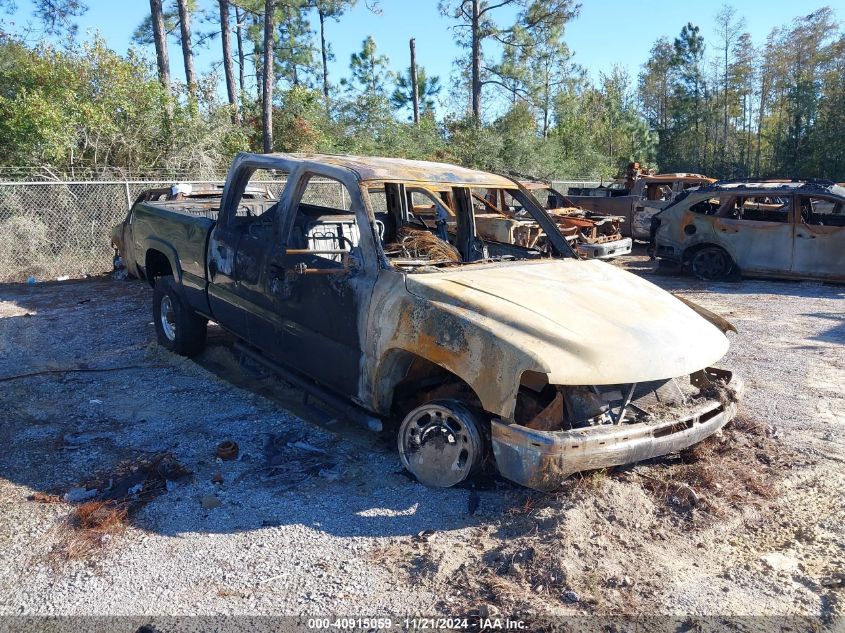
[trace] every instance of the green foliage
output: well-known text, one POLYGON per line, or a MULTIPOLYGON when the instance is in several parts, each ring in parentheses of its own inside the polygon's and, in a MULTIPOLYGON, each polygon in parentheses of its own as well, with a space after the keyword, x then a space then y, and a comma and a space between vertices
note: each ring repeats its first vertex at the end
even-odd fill
POLYGON ((323 151, 329 148, 328 131, 328 123, 320 92, 298 85, 282 94, 281 104, 274 116, 274 128, 275 150, 285 152, 314 152, 323 151))
POLYGON ((98 168, 113 166, 137 169, 160 165, 207 171, 227 162, 232 152, 246 147, 246 135, 228 123, 228 109, 209 100, 215 88, 207 85, 203 91, 202 116, 196 116, 178 103, 171 121, 165 117, 163 90, 146 62, 132 52, 125 58, 108 49, 102 40, 96 39, 75 51, 60 51, 44 46, 31 49, 20 43, 9 41, 0 44, 0 143, 6 150, 0 160, 5 165, 45 164, 66 167, 77 165, 98 168))
POLYGON ((697 27, 687 24, 672 45, 665 39, 657 40, 639 78, 639 95, 645 119, 659 136, 657 159, 662 168, 673 171, 698 171, 720 177, 826 177, 841 181, 845 175, 845 107, 842 78, 845 67, 845 34, 830 8, 822 8, 772 31, 764 45, 756 49, 749 34, 742 31, 744 20, 730 7, 723 7, 717 15, 716 65, 709 67, 704 57, 705 43, 697 27))
POLYGON ((535 173, 539 171, 546 172, 542 167, 544 156, 540 153, 541 147, 536 119, 528 104, 523 101, 517 101, 508 112, 494 122, 492 127, 496 134, 501 139, 500 160, 501 164, 511 171, 521 174, 535 173))
POLYGON ((349 91, 353 95, 362 95, 372 99, 384 98, 386 85, 385 80, 386 73, 389 63, 388 57, 377 53, 377 45, 372 36, 368 35, 362 43, 362 47, 360 51, 351 55, 349 68, 351 73, 351 78, 340 81, 349 91))
MULTIPOLYGON (((330 43, 319 39, 319 26, 340 18, 355 2, 351 0, 277 0, 275 19, 273 131, 274 150, 386 155, 446 161, 490 170, 551 178, 613 178, 631 161, 667 171, 696 171, 719 177, 758 176, 814 176, 845 180, 845 33, 832 10, 824 7, 773 31, 763 46, 756 47, 736 11, 724 7, 717 16, 717 38, 707 44, 697 25, 684 24, 676 38, 658 38, 636 84, 618 67, 592 81, 573 63, 564 39, 566 25, 579 9, 571 0, 516 0, 479 2, 480 83, 484 90, 480 117, 466 111, 472 100, 471 55, 461 55, 447 92, 418 65, 421 122, 416 126, 405 119, 411 106, 410 71, 392 72, 371 35, 351 57, 347 77, 339 82, 344 90, 323 90, 322 53, 331 58, 330 43), (442 91, 452 100, 451 111, 436 119, 435 102, 442 91)), ((236 151, 261 148, 260 84, 262 59, 263 0, 236 0, 243 10, 247 77, 240 97, 242 122, 234 125, 228 103, 222 103, 215 74, 200 78, 196 101, 188 101, 184 86, 176 85, 168 100, 151 64, 135 50, 120 56, 98 38, 80 46, 32 45, 0 35, 0 165, 86 166, 101 169, 116 167, 140 171, 166 168, 202 174, 222 171, 236 151)), ((458 22, 458 43, 469 51, 468 2, 442 2, 441 8, 458 22)), ((85 7, 77 0, 63 0, 65 22, 85 7)), ((150 25, 145 21, 135 35, 148 48, 150 25)), ((177 13, 173 10, 166 21, 173 37, 178 37, 177 13)))
MULTIPOLYGON (((131 36, 131 41, 138 46, 149 46, 153 45, 154 41, 152 26, 152 15, 146 15, 136 27, 131 36)), ((180 41, 179 22, 178 12, 176 6, 172 5, 164 8, 162 14, 166 34, 173 36, 178 43, 180 41)))
MULTIPOLYGON (((29 48, 21 43, 5 42, 0 47, 0 142, 9 149, 0 160, 7 165, 42 164, 58 166, 121 167, 135 171, 160 168, 203 174, 222 171, 236 151, 261 148, 259 102, 246 99, 241 127, 231 124, 229 107, 218 100, 214 76, 203 77, 198 88, 198 111, 188 108, 184 94, 177 96, 168 119, 163 91, 149 63, 134 53, 122 58, 98 39, 75 52, 60 51, 47 47, 29 48)), ((331 110, 327 112, 322 92, 301 82, 276 91, 274 121, 275 150, 387 155, 452 162, 494 170, 541 176, 589 175, 611 171, 611 166, 600 152, 601 134, 583 134, 605 108, 601 91, 584 94, 572 90, 569 106, 555 111, 556 125, 545 139, 534 106, 520 99, 495 121, 485 125, 466 117, 449 116, 440 124, 435 118, 431 101, 440 84, 420 73, 423 88, 422 117, 419 126, 398 119, 394 110, 403 101, 395 95, 409 86, 398 81, 390 100, 386 96, 384 61, 371 41, 365 41, 361 52, 352 57, 352 81, 345 97, 333 99, 331 110)))
POLYGON ((445 122, 448 142, 448 154, 450 161, 470 167, 495 171, 502 171, 504 165, 500 157, 504 146, 502 137, 490 126, 483 125, 470 116, 460 118, 448 117, 445 122))
POLYGON ((613 177, 616 173, 616 166, 610 163, 604 149, 602 135, 606 118, 603 111, 605 101, 600 91, 582 82, 571 86, 557 95, 554 106, 555 116, 558 123, 552 130, 549 138, 556 150, 559 173, 563 173, 573 177, 588 177, 597 176, 603 178, 613 177))
POLYGON ((308 0, 285 0, 278 4, 276 12, 278 34, 275 49, 276 77, 292 87, 303 85, 311 87, 318 75, 317 51, 311 36, 311 27, 305 10, 308 5, 308 0))

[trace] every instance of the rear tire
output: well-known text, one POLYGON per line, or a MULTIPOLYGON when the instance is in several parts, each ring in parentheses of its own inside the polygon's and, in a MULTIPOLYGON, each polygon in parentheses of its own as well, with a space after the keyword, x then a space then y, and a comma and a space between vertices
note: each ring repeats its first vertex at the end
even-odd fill
POLYGON ((707 246, 696 251, 689 259, 689 264, 691 272, 699 279, 706 281, 713 281, 722 280, 728 277, 734 267, 734 263, 728 253, 721 248, 716 246, 707 246))
POLYGON ((178 287, 173 277, 169 275, 156 279, 153 296, 153 311, 154 323, 158 341, 160 345, 175 353, 186 356, 193 356, 201 352, 205 348, 207 329, 207 320, 194 312, 187 305, 179 292, 178 287))

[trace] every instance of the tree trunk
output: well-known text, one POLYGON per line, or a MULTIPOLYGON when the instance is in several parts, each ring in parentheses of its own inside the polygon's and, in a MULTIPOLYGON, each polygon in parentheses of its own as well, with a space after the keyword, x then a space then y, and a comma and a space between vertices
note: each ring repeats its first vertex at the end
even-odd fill
POLYGON ((729 148, 728 145, 728 104, 729 82, 729 56, 728 51, 729 45, 728 38, 725 39, 725 68, 724 77, 725 81, 724 88, 724 97, 723 138, 723 144, 722 164, 725 165, 727 161, 729 148))
POLYGON ((549 129, 549 116, 551 104, 551 99, 550 70, 547 63, 545 70, 544 79, 543 106, 543 138, 547 140, 549 129))
POLYGON ((480 73, 481 60, 480 5, 480 0, 472 0, 471 35, 471 75, 472 111, 472 115, 476 122, 480 122, 481 118, 481 89, 482 87, 480 73))
POLYGON ((695 158, 697 167, 696 171, 699 173, 703 172, 702 165, 702 157, 699 133, 699 101, 700 97, 699 92, 699 82, 696 77, 695 87, 694 114, 695 144, 695 158))
POLYGON ((263 31, 264 27, 263 20, 264 12, 254 12, 251 18, 256 31, 262 35, 251 38, 252 46, 252 53, 253 73, 256 85, 257 99, 257 103, 263 103, 263 68, 262 68, 264 52, 263 45, 263 31))
POLYGON ((747 107, 746 140, 746 177, 751 178, 752 152, 752 139, 753 113, 752 109, 753 105, 753 88, 746 86, 747 92, 745 96, 745 107, 747 107))
MULTIPOLYGON (((760 82, 760 103, 758 113, 756 136, 756 146, 754 172, 754 176, 759 178, 761 175, 761 139, 763 123, 765 116, 767 97, 767 80, 765 76, 762 76, 760 82)), ((763 73, 767 72, 764 67, 763 73)))
POLYGON ((180 23, 181 43, 184 61, 186 80, 188 87, 188 94, 191 99, 196 99, 196 77, 194 69, 191 39, 190 12, 187 6, 187 0, 177 0, 180 23))
POLYGON ((263 88, 263 117, 262 121, 263 135, 263 149, 265 153, 271 152, 273 148, 272 113, 274 86, 274 28, 273 21, 275 6, 275 0, 265 0, 264 23, 264 33, 263 88))
POLYGON ((243 14, 241 9, 236 3, 235 7, 236 27, 236 36, 239 67, 239 84, 241 99, 245 92, 245 68, 243 42, 243 32, 242 28, 243 20, 243 14))
POLYGON ((323 92, 326 104, 327 113, 329 108, 329 88, 327 59, 328 55, 324 26, 326 16, 322 8, 318 8, 318 13, 320 25, 320 38, 322 65, 323 85, 323 92))
POLYGON ((256 84, 257 100, 259 103, 263 103, 263 97, 264 77, 262 68, 263 48, 256 42, 253 48, 253 63, 255 80, 256 84))
POLYGON ((420 121, 419 92, 416 60, 415 43, 415 39, 411 38, 409 43, 410 47, 410 74, 412 95, 413 113, 413 122, 418 125, 420 121))
POLYGON ((232 110, 232 120, 236 125, 240 123, 240 118, 238 106, 238 99, 236 93, 232 55, 231 50, 231 38, 229 20, 229 0, 219 0, 221 35, 221 40, 223 52, 223 63, 227 90, 228 100, 232 110))
POLYGON ((163 16, 162 0, 150 0, 151 16, 158 68, 159 78, 164 89, 167 101, 167 108, 169 114, 170 112, 171 82, 169 60, 163 16))

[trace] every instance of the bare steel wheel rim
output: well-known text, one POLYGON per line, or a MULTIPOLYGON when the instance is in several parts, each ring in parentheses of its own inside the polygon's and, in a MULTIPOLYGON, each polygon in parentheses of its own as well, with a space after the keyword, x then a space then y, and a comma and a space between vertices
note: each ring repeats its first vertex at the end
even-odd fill
POLYGON ((168 340, 175 341, 176 335, 176 329, 175 312, 171 298, 167 295, 163 295, 160 305, 160 320, 163 331, 168 340))
POLYGON ((727 271, 727 264, 725 256, 720 250, 709 248, 701 251, 696 254, 693 260, 693 270, 697 276, 707 279, 716 279, 725 275, 727 271))
POLYGON ((451 487, 467 479, 480 465, 483 455, 483 439, 475 416, 469 410, 457 403, 428 403, 415 409, 408 414, 400 427, 398 441, 400 456, 404 466, 424 485, 436 487, 451 487))

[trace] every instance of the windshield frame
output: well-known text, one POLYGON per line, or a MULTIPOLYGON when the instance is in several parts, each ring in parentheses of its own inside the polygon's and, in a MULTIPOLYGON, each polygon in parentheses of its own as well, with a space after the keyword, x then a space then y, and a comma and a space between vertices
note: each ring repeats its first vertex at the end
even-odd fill
MULTIPOLYGON (((472 203, 472 192, 492 189, 505 191, 522 205, 525 220, 536 222, 545 235, 551 247, 548 252, 539 257, 491 258, 467 259, 467 255, 461 250, 464 261, 448 266, 439 263, 430 265, 420 264, 405 264, 397 267, 385 253, 383 241, 378 239, 376 245, 382 267, 405 272, 414 272, 418 269, 435 269, 439 271, 459 270, 471 265, 507 264, 560 259, 579 259, 578 255, 563 235, 550 215, 532 194, 515 181, 512 187, 497 185, 470 185, 435 182, 405 181, 363 181, 360 186, 366 205, 373 212, 369 192, 386 192, 388 187, 394 186, 403 191, 422 190, 429 193, 436 201, 437 206, 442 206, 466 229, 471 230, 471 239, 481 244, 498 242, 480 237, 477 228, 472 203)), ((515 244, 506 244, 518 248, 526 248, 515 244)))

